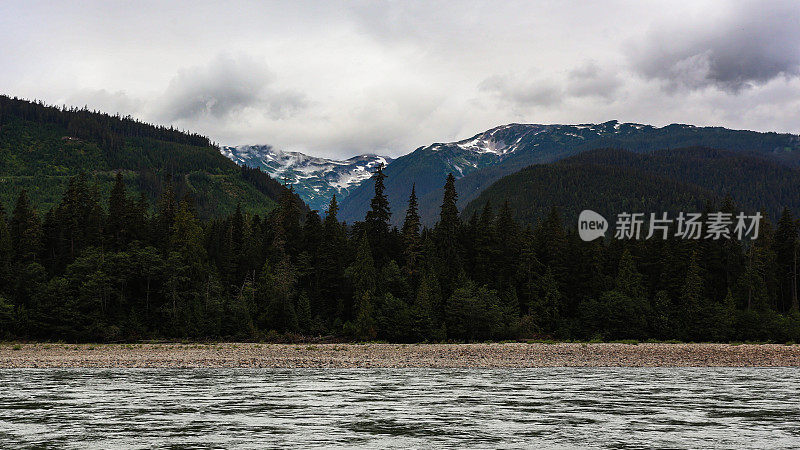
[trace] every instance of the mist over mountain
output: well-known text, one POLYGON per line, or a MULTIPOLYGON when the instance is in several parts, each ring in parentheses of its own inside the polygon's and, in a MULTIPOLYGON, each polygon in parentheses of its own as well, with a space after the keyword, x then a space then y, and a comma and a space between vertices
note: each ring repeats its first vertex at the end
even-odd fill
POLYGON ((293 186, 296 193, 313 209, 324 212, 334 194, 340 199, 347 196, 352 190, 370 177, 378 164, 388 165, 393 159, 389 157, 369 154, 360 155, 344 160, 337 160, 311 156, 298 152, 281 151, 268 145, 244 145, 235 147, 227 146, 221 148, 221 153, 239 165, 261 169, 275 179, 293 186))

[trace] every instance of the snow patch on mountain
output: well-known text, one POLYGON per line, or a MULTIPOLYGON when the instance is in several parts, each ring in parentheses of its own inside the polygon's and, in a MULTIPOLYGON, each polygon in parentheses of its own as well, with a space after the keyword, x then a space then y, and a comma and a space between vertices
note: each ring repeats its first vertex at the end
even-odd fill
POLYGON ((290 184, 302 199, 313 209, 324 211, 334 193, 340 199, 347 195, 354 188, 370 177, 379 164, 388 165, 393 159, 384 156, 369 154, 360 155, 344 160, 338 160, 311 156, 298 152, 282 151, 267 145, 243 145, 234 147, 221 147, 221 153, 238 164, 261 169, 275 179, 290 184))

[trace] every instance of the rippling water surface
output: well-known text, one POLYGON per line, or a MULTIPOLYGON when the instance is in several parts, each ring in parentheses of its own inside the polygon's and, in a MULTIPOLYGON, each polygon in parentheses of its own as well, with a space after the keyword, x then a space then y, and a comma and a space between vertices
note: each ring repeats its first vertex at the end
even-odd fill
POLYGON ((399 369, 354 370, 140 369, 0 370, 0 448, 35 446, 84 448, 191 447, 396 447, 511 448, 541 446, 562 447, 800 447, 800 369, 574 369, 550 368, 510 370, 445 370, 399 369))

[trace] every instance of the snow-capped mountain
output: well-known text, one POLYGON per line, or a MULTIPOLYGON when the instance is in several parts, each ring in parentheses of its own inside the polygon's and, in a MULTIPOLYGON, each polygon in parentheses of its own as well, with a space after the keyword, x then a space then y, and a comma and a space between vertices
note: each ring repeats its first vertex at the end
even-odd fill
MULTIPOLYGON (((663 127, 614 121, 604 123, 571 125, 509 124, 493 128, 467 139, 449 143, 435 143, 398 158, 386 168, 385 191, 392 210, 392 220, 396 225, 402 222, 409 193, 414 183, 419 201, 420 214, 427 225, 435 222, 441 202, 441 190, 448 172, 457 178, 456 184, 461 208, 496 180, 533 164, 550 163, 589 150, 601 148, 616 148, 639 152, 694 146, 704 146, 735 151, 755 152, 791 165, 800 165, 800 152, 792 150, 800 148, 797 136, 675 124, 663 127)), ((340 217, 349 222, 363 219, 373 193, 373 183, 366 181, 350 191, 350 195, 341 202, 340 217)))
POLYGON ((383 156, 368 154, 360 155, 344 160, 338 160, 315 157, 296 152, 280 151, 268 145, 245 145, 233 147, 221 147, 222 154, 240 165, 261 169, 280 182, 286 181, 294 187, 295 192, 313 209, 325 211, 334 193, 340 199, 348 195, 350 191, 371 176, 378 164, 388 165, 393 159, 383 156))

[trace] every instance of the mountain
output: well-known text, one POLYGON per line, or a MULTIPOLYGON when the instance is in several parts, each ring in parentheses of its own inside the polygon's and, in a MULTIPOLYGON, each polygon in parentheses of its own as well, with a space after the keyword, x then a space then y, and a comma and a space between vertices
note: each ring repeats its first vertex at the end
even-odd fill
MULTIPOLYGON (((387 166, 386 193, 393 211, 392 220, 396 225, 402 221, 411 185, 415 184, 423 220, 428 226, 437 220, 444 179, 451 171, 458 179, 456 185, 459 195, 458 207, 462 208, 496 180, 534 164, 552 162, 590 150, 601 148, 619 148, 638 153, 694 146, 704 146, 738 152, 749 152, 788 166, 800 166, 800 136, 788 134, 766 133, 677 124, 660 127, 611 121, 599 124, 565 125, 511 124, 494 128, 464 140, 452 143, 438 143, 417 149, 413 152, 397 159, 387 166)), ((368 180, 357 187, 341 203, 340 217, 348 221, 363 220, 373 194, 374 184, 368 180)))
POLYGON ((611 220, 620 212, 700 212, 708 201, 718 204, 728 195, 740 210, 751 213, 764 210, 775 220, 785 206, 795 210, 800 207, 800 169, 783 165, 755 155, 698 147, 657 151, 639 154, 617 149, 604 149, 585 152, 552 164, 533 165, 497 180, 466 206, 462 214, 466 218, 481 211, 487 202, 496 207, 507 201, 517 218, 530 224, 547 214, 552 206, 559 206, 568 223, 573 223, 582 209, 590 209, 600 213, 611 220))
POLYGON ((60 108, 0 95, 0 203, 9 211, 21 189, 25 188, 37 209, 45 211, 59 202, 71 177, 84 172, 103 198, 107 198, 117 172, 122 172, 129 191, 145 194, 153 202, 170 182, 178 197, 192 197, 199 217, 209 217, 233 212, 239 203, 246 212, 263 214, 271 210, 285 188, 266 174, 245 170, 224 157, 208 138, 161 126, 150 125, 127 117, 113 116, 83 109, 60 108))
POLYGON ((245 145, 234 147, 221 147, 221 153, 239 165, 255 168, 259 168, 277 180, 285 180, 292 185, 295 191, 311 208, 320 211, 325 211, 334 193, 340 199, 347 196, 353 189, 369 178, 378 164, 388 165, 393 159, 383 156, 368 154, 360 155, 344 160, 338 160, 315 157, 296 152, 287 152, 278 150, 268 145, 245 145))

